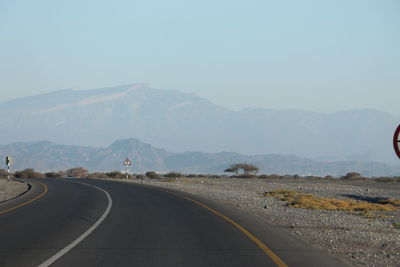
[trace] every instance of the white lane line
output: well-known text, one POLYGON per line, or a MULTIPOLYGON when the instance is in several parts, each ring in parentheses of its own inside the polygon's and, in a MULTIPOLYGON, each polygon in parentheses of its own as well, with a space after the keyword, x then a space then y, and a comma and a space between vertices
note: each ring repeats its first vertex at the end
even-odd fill
POLYGON ((93 187, 103 192, 106 196, 108 200, 108 205, 105 211, 101 217, 85 232, 81 235, 75 240, 46 261, 39 265, 39 267, 46 267, 52 264, 68 252, 82 241, 89 235, 102 223, 109 213, 112 207, 112 199, 107 191, 104 190, 96 186, 80 182, 75 182, 73 183, 78 183, 93 187))

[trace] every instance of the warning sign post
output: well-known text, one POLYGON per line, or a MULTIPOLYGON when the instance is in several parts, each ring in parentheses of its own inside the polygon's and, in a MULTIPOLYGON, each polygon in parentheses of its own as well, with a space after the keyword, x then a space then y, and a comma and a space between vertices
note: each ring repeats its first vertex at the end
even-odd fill
POLYGON ((129 176, 128 173, 128 169, 132 164, 130 160, 128 159, 130 158, 126 158, 123 164, 124 165, 126 166, 126 178, 127 180, 129 176))

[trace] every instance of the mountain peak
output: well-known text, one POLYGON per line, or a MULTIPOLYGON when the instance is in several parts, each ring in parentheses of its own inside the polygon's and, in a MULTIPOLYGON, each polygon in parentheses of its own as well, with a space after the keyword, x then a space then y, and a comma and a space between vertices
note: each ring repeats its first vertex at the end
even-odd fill
POLYGON ((144 143, 139 140, 135 138, 129 138, 125 139, 121 139, 114 142, 109 146, 112 147, 125 147, 129 146, 129 147, 141 145, 150 145, 145 143, 144 143))
MULTIPOLYGON (((31 142, 45 139, 57 143, 90 146, 107 146, 115 140, 131 136, 173 152, 192 151, 210 152, 231 151, 243 154, 267 154, 271 153, 290 154, 313 159, 329 159, 345 160, 350 159, 397 163, 391 144, 393 132, 399 121, 388 114, 367 110, 347 111, 329 114, 297 110, 255 109, 247 109, 240 111, 233 111, 216 105, 207 100, 193 94, 170 90, 153 89, 144 83, 137 83, 89 90, 66 90, 0 103, 0 117, 4 126, 0 132, 0 140, 4 143, 10 143, 21 140, 31 142)), ((128 141, 113 143, 111 147, 119 146, 142 147, 147 145, 136 140, 128 139, 128 141)))

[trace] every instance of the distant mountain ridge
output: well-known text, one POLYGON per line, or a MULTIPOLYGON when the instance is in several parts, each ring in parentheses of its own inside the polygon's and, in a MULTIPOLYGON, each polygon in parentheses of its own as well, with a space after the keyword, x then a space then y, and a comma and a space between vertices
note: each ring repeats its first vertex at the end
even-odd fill
POLYGON ((4 126, 0 132, 0 139, 3 144, 18 142, 34 142, 42 140, 48 140, 55 143, 82 146, 106 146, 116 140, 132 137, 173 152, 198 151, 213 153, 227 151, 250 155, 259 154, 289 154, 321 161, 373 161, 397 165, 398 161, 393 152, 391 142, 393 132, 400 120, 388 113, 372 110, 351 110, 328 114, 299 110, 245 109, 241 111, 233 111, 217 105, 194 95, 171 90, 152 89, 144 83, 91 90, 82 90, 68 89, 45 94, 17 99, 0 103, 0 116, 4 126))
POLYGON ((127 156, 132 160, 133 164, 131 171, 137 173, 143 173, 147 171, 154 171, 161 172, 176 171, 188 173, 222 174, 226 168, 232 164, 244 162, 257 165, 263 173, 311 175, 318 175, 322 176, 329 175, 339 176, 352 171, 357 171, 367 176, 400 175, 400 168, 374 162, 339 161, 333 162, 319 162, 300 157, 274 154, 247 156, 230 152, 210 153, 194 152, 174 153, 151 146, 136 139, 126 139, 117 141, 105 148, 85 147, 66 145, 59 145, 49 142, 17 143, 0 146, 0 156, 12 155, 14 159, 13 170, 21 170, 27 168, 33 168, 42 172, 64 170, 79 166, 85 167, 91 171, 103 171, 124 170, 122 163, 127 156))

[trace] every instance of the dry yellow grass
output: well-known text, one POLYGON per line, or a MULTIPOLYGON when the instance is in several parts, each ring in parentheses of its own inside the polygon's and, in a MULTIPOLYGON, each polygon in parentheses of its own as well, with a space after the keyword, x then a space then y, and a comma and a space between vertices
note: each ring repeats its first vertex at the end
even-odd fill
POLYGON ((379 201, 380 204, 388 204, 392 205, 396 207, 400 207, 400 199, 387 199, 379 201))
POLYGON ((378 204, 363 201, 347 200, 341 200, 330 198, 323 198, 317 197, 311 194, 306 194, 300 193, 296 191, 286 190, 277 190, 273 191, 264 193, 264 196, 269 196, 283 201, 287 201, 289 206, 299 208, 318 210, 330 210, 353 211, 361 212, 374 211, 393 211, 397 209, 393 204, 394 202, 390 202, 378 204))

